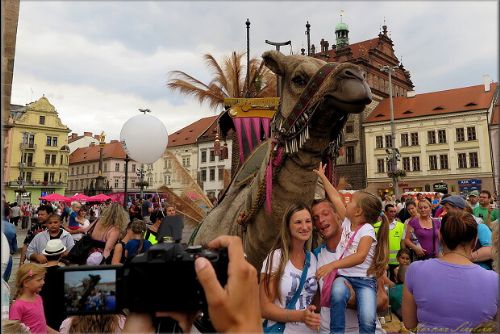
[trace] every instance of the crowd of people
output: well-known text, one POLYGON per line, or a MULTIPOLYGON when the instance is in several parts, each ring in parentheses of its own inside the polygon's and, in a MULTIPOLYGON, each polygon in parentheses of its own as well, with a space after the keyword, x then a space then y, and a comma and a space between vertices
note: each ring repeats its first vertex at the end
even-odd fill
MULTIPOLYGON (((220 332, 319 333, 384 333, 380 315, 392 311, 402 322, 401 330, 426 333, 443 332, 469 333, 475 331, 496 332, 496 316, 498 308, 498 268, 496 259, 498 238, 498 210, 489 191, 472 192, 467 196, 442 194, 430 200, 421 194, 397 203, 364 191, 356 191, 347 203, 325 175, 325 167, 321 165, 311 173, 316 173, 324 187, 326 196, 311 203, 291 202, 279 226, 276 240, 260 269, 260 276, 245 259, 241 240, 237 237, 223 236, 209 243, 209 247, 229 247, 228 284, 223 288, 218 281, 213 268, 205 258, 195 260, 195 270, 207 297, 209 315, 215 329, 220 332)), ((131 202, 127 210, 117 203, 107 203, 100 211, 97 218, 90 222, 89 207, 76 202, 56 213, 51 205, 38 206, 36 222, 32 222, 23 245, 25 252, 16 274, 16 293, 7 315, 10 321, 17 321, 33 333, 62 332, 153 332, 157 329, 152 316, 139 314, 98 315, 64 317, 63 303, 49 298, 51 291, 61 284, 53 273, 59 267, 71 264, 71 249, 87 234, 94 243, 83 264, 93 265, 122 264, 149 248, 167 235, 174 242, 181 242, 183 223, 178 219, 173 205, 156 203, 146 199, 141 202, 131 202)), ((161 314, 176 319, 183 331, 190 331, 195 316, 177 313, 161 314)), ((103 301, 106 293, 96 291, 86 301, 103 301)), ((4 222, 9 220, 13 211, 7 206, 4 215, 4 222)), ((16 323, 6 321, 6 325, 16 327, 16 323)))

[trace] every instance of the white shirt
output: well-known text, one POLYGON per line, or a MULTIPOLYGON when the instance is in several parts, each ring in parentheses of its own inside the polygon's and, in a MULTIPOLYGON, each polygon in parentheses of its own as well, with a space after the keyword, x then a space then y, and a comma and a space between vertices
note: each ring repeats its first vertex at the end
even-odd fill
MULTIPOLYGON (((370 236, 374 241, 371 246, 368 254, 363 263, 350 268, 339 269, 337 274, 350 277, 367 277, 367 271, 371 265, 374 257, 376 244, 376 237, 374 228, 371 224, 365 223, 356 234, 349 248, 345 252, 343 258, 353 254, 357 251, 360 239, 366 236, 370 236)), ((342 232, 341 239, 337 247, 336 251, 339 255, 339 257, 343 254, 349 240, 354 232, 351 229, 351 221, 346 217, 342 223, 342 232)))
MULTIPOLYGON (((82 223, 79 223, 79 228, 81 228, 85 230, 85 232, 90 225, 90 224, 89 220, 85 219, 86 220, 82 223)), ((81 239, 83 235, 83 233, 75 233, 77 234, 72 234, 73 239, 75 242, 81 239)))
MULTIPOLYGON (((352 309, 347 308, 345 316, 345 333, 358 333, 359 329, 357 311, 352 309)), ((332 262, 338 259, 338 253, 334 251, 333 252, 329 250, 323 245, 319 247, 321 249, 317 256, 317 265, 319 269, 322 266, 332 262)), ((330 308, 326 307, 321 307, 321 317, 320 334, 330 334, 330 308)), ((376 333, 385 333, 381 326, 378 316, 376 322, 376 333)), ((324 281, 322 278, 319 282, 320 288, 321 293, 323 293, 323 287, 324 281)))
MULTIPOLYGON (((278 307, 285 309, 286 305, 295 293, 300 283, 302 272, 302 270, 297 269, 289 260, 286 265, 281 279, 279 283, 279 290, 280 296, 274 302, 278 307)), ((307 276, 303 288, 297 301, 293 308, 299 310, 307 308, 312 302, 312 300, 318 289, 318 285, 315 276, 317 268, 317 261, 315 256, 311 253, 310 260, 310 265, 308 269, 307 276)), ((317 333, 306 326, 305 323, 299 322, 288 322, 286 324, 284 334, 317 333)), ((277 249, 273 254, 271 272, 273 273, 277 272, 279 265, 279 261, 281 257, 281 249, 277 249)), ((266 273, 266 267, 271 255, 270 253, 263 262, 261 273, 266 273)), ((274 325, 274 321, 268 320, 268 326, 274 325)))

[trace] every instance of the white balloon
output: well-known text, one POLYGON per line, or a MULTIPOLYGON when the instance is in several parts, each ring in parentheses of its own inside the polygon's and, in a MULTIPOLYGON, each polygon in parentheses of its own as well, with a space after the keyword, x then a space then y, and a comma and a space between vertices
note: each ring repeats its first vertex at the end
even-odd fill
POLYGON ((168 143, 168 136, 167 131, 163 123, 157 118, 148 114, 141 114, 133 117, 126 121, 121 130, 120 135, 120 140, 124 149, 130 158, 138 162, 145 163, 152 163, 162 157, 168 143))

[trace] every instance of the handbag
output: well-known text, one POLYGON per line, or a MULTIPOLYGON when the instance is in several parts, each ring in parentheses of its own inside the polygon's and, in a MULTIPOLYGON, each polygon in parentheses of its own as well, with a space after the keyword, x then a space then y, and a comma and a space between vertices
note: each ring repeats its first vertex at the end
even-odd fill
MULTIPOLYGON (((306 258, 304 268, 302 272, 301 278, 299 286, 296 291, 292 298, 286 306, 286 309, 292 310, 297 301, 304 286, 310 264, 310 252, 306 250, 306 258)), ((283 333, 286 325, 286 323, 281 322, 277 322, 269 327, 267 318, 263 323, 263 329, 264 333, 279 334, 283 333)))
MULTIPOLYGON (((320 307, 330 307, 331 301, 331 291, 333 283, 337 275, 338 269, 333 270, 323 278, 324 282, 320 300, 320 307), (323 293, 324 290, 330 293, 323 293)), ((338 260, 341 260, 344 256, 347 250, 351 245, 355 236, 360 229, 364 224, 359 225, 350 238, 344 249, 344 251, 338 260)))
POLYGON ((91 236, 92 232, 95 228, 96 222, 94 222, 87 232, 82 235, 81 239, 76 242, 69 252, 67 256, 67 260, 74 264, 82 265, 86 263, 90 250, 94 247, 94 241, 91 236))

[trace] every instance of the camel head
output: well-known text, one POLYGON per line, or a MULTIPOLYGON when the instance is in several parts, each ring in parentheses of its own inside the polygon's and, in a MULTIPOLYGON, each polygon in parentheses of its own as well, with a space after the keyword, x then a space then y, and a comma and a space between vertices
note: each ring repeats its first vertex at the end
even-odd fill
POLYGON ((280 109, 273 121, 273 130, 278 132, 277 136, 287 143, 287 152, 292 153, 303 147, 311 145, 309 138, 314 138, 318 150, 323 150, 328 143, 337 141, 337 151, 342 129, 349 113, 361 113, 371 101, 371 91, 365 79, 365 75, 359 66, 349 63, 327 63, 319 59, 298 55, 286 56, 276 51, 268 51, 263 54, 264 64, 275 73, 282 77, 281 102, 280 109))

